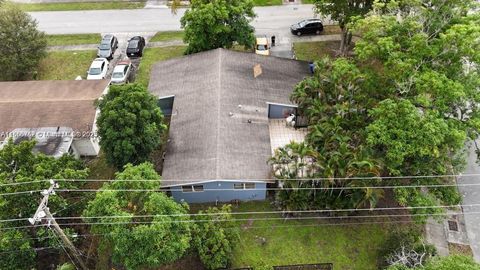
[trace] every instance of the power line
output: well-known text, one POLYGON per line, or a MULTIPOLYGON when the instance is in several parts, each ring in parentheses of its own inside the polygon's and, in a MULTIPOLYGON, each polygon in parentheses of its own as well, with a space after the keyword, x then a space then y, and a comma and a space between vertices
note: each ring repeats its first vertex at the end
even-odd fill
MULTIPOLYGON (((386 176, 356 177, 331 177, 309 178, 300 178, 278 179, 263 178, 253 179, 245 179, 248 181, 320 181, 343 180, 388 180, 411 179, 443 178, 450 177, 471 177, 480 176, 480 174, 446 174, 442 175, 423 175, 401 176, 386 176)), ((191 180, 179 179, 159 179, 157 180, 145 179, 79 179, 51 179, 57 182, 61 181, 62 182, 183 182, 190 183, 194 182, 219 181, 215 179, 196 179, 195 181, 191 180)), ((5 186, 13 186, 27 184, 47 182, 51 180, 44 179, 46 180, 38 180, 26 182, 10 183, 4 184, 0 184, 0 187, 5 186)), ((237 179, 222 179, 228 181, 240 181, 237 179)))
MULTIPOLYGON (((426 206, 387 207, 381 208, 361 208, 339 209, 325 209, 303 210, 287 210, 273 211, 231 212, 230 215, 255 215, 278 214, 295 214, 318 213, 352 212, 361 211, 377 211, 400 210, 432 209, 444 209, 458 207, 480 207, 480 204, 467 204, 463 205, 448 205, 426 206)), ((199 213, 177 214, 167 214, 149 215, 109 216, 97 216, 75 217, 57 217, 54 219, 61 220, 90 219, 113 218, 141 218, 164 217, 178 217, 213 216, 224 215, 226 212, 220 212, 218 213, 199 213)), ((25 218, 16 218, 14 219, 10 219, 0 220, 0 223, 22 221, 28 220, 25 218)))
MULTIPOLYGON (((309 187, 287 188, 282 187, 278 188, 256 188, 251 190, 262 191, 285 191, 292 190, 290 191, 307 190, 346 190, 369 189, 383 189, 406 188, 431 188, 454 187, 480 186, 480 183, 476 183, 472 184, 442 184, 420 185, 405 185, 383 186, 357 186, 335 187, 309 187)), ((166 190, 158 189, 160 190, 148 189, 59 189, 55 191, 58 192, 124 192, 170 192, 173 190, 166 190)), ((25 191, 6 193, 0 193, 0 196, 8 196, 25 194, 30 193, 40 192, 40 190, 33 190, 29 191, 25 191)), ((203 189, 203 191, 240 191, 237 189, 229 188, 227 189, 203 189)))
MULTIPOLYGON (((336 219, 345 219, 350 218, 354 219, 361 218, 370 218, 401 217, 429 216, 445 216, 449 214, 445 213, 421 213, 419 214, 413 214, 391 215, 390 214, 384 215, 355 216, 340 216, 300 217, 274 217, 254 218, 232 219, 199 220, 180 220, 158 221, 139 221, 117 222, 92 222, 70 223, 63 223, 58 225, 72 226, 87 225, 115 225, 138 224, 159 224, 182 223, 194 223, 217 222, 229 222, 252 221, 281 220, 287 221, 296 220, 313 220, 336 219)), ((480 214, 480 211, 478 212, 456 213, 456 215, 471 215, 480 214)))

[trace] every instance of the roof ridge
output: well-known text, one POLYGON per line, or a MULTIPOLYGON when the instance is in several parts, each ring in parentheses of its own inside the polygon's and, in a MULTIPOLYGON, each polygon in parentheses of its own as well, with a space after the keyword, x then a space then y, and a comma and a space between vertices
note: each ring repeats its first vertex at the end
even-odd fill
POLYGON ((218 81, 217 88, 218 86, 217 93, 217 117, 216 138, 215 165, 215 174, 217 180, 220 176, 219 156, 220 140, 220 110, 221 104, 220 104, 222 84, 222 50, 220 47, 218 50, 218 81))

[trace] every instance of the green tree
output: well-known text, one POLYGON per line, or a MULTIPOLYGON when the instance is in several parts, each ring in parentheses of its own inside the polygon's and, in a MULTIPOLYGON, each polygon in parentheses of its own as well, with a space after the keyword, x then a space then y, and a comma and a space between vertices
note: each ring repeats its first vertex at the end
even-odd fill
POLYGON ((190 9, 186 11, 181 20, 181 24, 185 31, 184 41, 188 44, 186 54, 196 53, 217 48, 230 48, 236 43, 247 48, 253 47, 254 41, 254 29, 249 23, 255 16, 253 9, 253 2, 250 0, 192 0, 190 9))
POLYGON ((196 217, 197 221, 193 230, 195 247, 199 255, 202 262, 207 269, 215 269, 226 268, 229 264, 233 251, 234 244, 239 241, 239 232, 237 226, 232 222, 231 209, 231 205, 223 205, 221 208, 211 207, 208 210, 199 212, 200 215, 196 217))
POLYGON ((130 84, 123 86, 112 86, 107 94, 98 103, 100 114, 97 121, 99 127, 98 132, 100 136, 100 144, 106 155, 108 162, 120 169, 127 163, 138 164, 147 160, 151 152, 157 148, 161 143, 161 134, 166 131, 166 126, 163 122, 163 115, 157 103, 157 99, 154 95, 150 94, 144 86, 137 84, 130 84))
POLYGON ((2 71, 0 75, 0 80, 21 80, 30 79, 35 72, 41 59, 46 56, 46 49, 47 43, 45 34, 37 30, 37 22, 29 15, 12 4, 0 4, 0 39, 2 42, 2 46, 0 46, 0 68, 2 71))
POLYGON ((340 53, 344 55, 346 54, 350 45, 352 37, 352 34, 349 29, 348 25, 354 17, 366 15, 372 8, 374 0, 355 0, 351 1, 339 0, 314 0, 315 9, 316 13, 331 17, 331 19, 338 22, 342 32, 341 37, 340 53))
POLYGON ((395 265, 391 266, 386 270, 414 270, 412 269, 421 270, 480 270, 480 264, 476 263, 473 258, 463 255, 448 255, 450 256, 434 258, 430 261, 423 267, 409 268, 402 265, 395 265))
MULTIPOLYGON (((14 195, 0 196, 0 219, 25 219, 33 216, 42 197, 40 191, 49 187, 48 179, 85 179, 88 174, 88 169, 85 169, 82 163, 71 156, 66 155, 58 159, 40 154, 35 154, 31 151, 35 145, 35 141, 24 141, 15 146, 10 140, 0 151, 0 193, 19 193, 14 195)), ((0 253, 8 252, 0 257, 0 269, 31 269, 35 264, 35 247, 51 246, 51 241, 45 236, 49 234, 44 228, 30 229, 19 228, 17 229, 1 231, 0 236, 0 253), (9 250, 17 250, 11 254, 9 250), (34 241, 30 238, 39 238, 34 241)), ((68 193, 60 192, 49 198, 49 207, 54 211, 61 211, 63 215, 73 215, 78 205, 78 200, 74 203, 74 198, 68 193)), ((80 181, 72 182, 59 181, 59 187, 74 190, 84 184, 80 181)), ((5 228, 24 226, 29 223, 25 220, 19 220, 0 224, 5 228)))
POLYGON ((112 259, 114 263, 123 265, 128 269, 142 269, 146 267, 156 267, 173 262, 183 256, 184 252, 189 248, 191 237, 189 220, 187 215, 189 206, 176 203, 162 192, 157 192, 160 188, 160 178, 150 163, 143 163, 136 166, 129 164, 125 166, 123 172, 117 173, 115 182, 105 184, 97 194, 94 200, 90 201, 83 215, 84 221, 94 223, 91 228, 91 232, 102 234, 101 239, 102 244, 112 248, 112 259), (150 181, 124 181, 133 179, 150 181), (88 218, 97 216, 102 218, 94 219, 88 218), (142 191, 124 191, 133 189, 142 191))

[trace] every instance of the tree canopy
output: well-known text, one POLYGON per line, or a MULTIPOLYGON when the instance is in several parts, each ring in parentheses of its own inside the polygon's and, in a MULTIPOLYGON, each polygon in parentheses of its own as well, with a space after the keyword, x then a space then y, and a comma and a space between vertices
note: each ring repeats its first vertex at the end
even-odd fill
POLYGON ((162 192, 158 192, 160 185, 160 178, 150 163, 143 163, 136 166, 129 164, 125 166, 123 172, 117 173, 115 182, 106 183, 96 195, 95 199, 89 202, 88 206, 83 215, 85 222, 93 222, 91 230, 94 233, 102 234, 101 241, 112 248, 112 259, 114 263, 123 265, 128 269, 142 269, 146 267, 156 267, 173 262, 181 257, 190 246, 191 230, 187 214, 188 206, 176 203, 162 192), (142 191, 123 191, 129 189, 136 189, 142 191), (88 217, 103 217, 93 220, 88 217), (140 180, 138 181, 121 181, 123 180, 140 180))
MULTIPOLYGON (((0 269, 31 269, 32 265, 35 265, 36 247, 51 246, 51 242, 48 238, 48 231, 44 228, 39 228, 32 230, 26 228, 6 229, 13 227, 21 227, 29 224, 26 219, 33 216, 42 197, 40 191, 50 186, 49 179, 83 179, 87 177, 88 171, 81 162, 72 157, 66 155, 58 159, 40 154, 34 154, 32 151, 36 141, 24 141, 16 145, 11 141, 0 150, 0 193, 19 193, 14 195, 0 196, 0 220, 19 219, 19 220, 0 224, 5 230, 0 233, 0 252, 7 252, 0 257, 0 269)), ((69 193, 60 192, 49 198, 49 207, 65 215, 72 215, 75 211, 76 202, 69 193)), ((58 181, 61 188, 74 190, 84 184, 80 181, 74 182, 58 181)))
POLYGON ((249 23, 255 16, 253 9, 253 2, 249 0, 192 0, 190 7, 181 19, 181 25, 185 30, 184 42, 188 44, 186 54, 196 53, 217 48, 230 48, 235 44, 241 45, 249 48, 254 46, 254 29, 249 23))
MULTIPOLYGON (((332 60, 327 58, 316 62, 315 74, 299 83, 290 98, 298 104, 300 112, 308 117, 311 125, 306 140, 307 146, 315 151, 309 155, 314 164, 311 176, 333 178, 324 182, 327 187, 364 184, 354 180, 336 181, 337 177, 368 176, 441 175, 459 172, 464 162, 464 145, 467 141, 478 137, 480 115, 478 111, 479 95, 480 78, 477 67, 480 59, 480 31, 478 14, 466 15, 471 1, 437 1, 417 1, 409 5, 395 5, 391 3, 352 23, 352 29, 360 38, 356 42, 354 57, 332 60)), ((397 201, 404 206, 423 206, 458 203, 461 198, 454 187, 438 187, 423 191, 418 188, 396 188, 395 193, 397 201)), ((323 192, 329 195, 325 202, 341 198, 341 202, 328 206, 343 207, 347 205, 357 207, 355 202, 363 202, 362 196, 372 195, 371 191, 361 189, 352 193, 348 190, 342 190, 343 197, 333 191, 323 192)), ((419 178, 389 181, 388 185, 450 184, 454 180, 450 178, 419 178)), ((414 210, 414 213, 422 213, 436 211, 431 209, 414 210)), ((371 207, 382 194, 369 199, 371 207)), ((382 183, 374 178, 367 186, 382 183)), ((314 182, 304 182, 308 185, 321 185, 314 182)))
POLYGON ((220 208, 212 207, 204 211, 200 211, 195 219, 198 221, 193 227, 193 242, 202 262, 207 269, 222 269, 228 267, 233 251, 233 247, 239 239, 239 233, 237 224, 231 222, 232 218, 231 213, 231 205, 224 205, 220 208))
POLYGON ((111 86, 109 91, 98 103, 100 114, 97 121, 100 140, 100 144, 106 155, 108 162, 120 169, 128 163, 138 164, 149 159, 149 154, 161 144, 161 136, 166 129, 166 125, 163 122, 163 115, 157 103, 157 98, 148 92, 146 88, 139 84, 129 84, 122 86, 111 86))
POLYGON ((0 74, 0 80, 20 80, 31 79, 38 66, 41 59, 46 56, 46 49, 47 43, 45 34, 37 30, 37 22, 28 14, 12 4, 0 2, 0 39, 3 43, 0 47, 0 68, 2 71, 0 74))

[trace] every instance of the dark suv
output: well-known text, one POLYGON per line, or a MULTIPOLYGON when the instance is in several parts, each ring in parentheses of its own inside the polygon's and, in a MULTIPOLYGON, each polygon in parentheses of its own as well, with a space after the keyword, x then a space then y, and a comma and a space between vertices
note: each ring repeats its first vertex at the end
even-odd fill
POLYGON ((145 46, 145 40, 143 37, 139 36, 133 36, 128 42, 127 50, 126 53, 128 57, 140 57, 143 55, 143 51, 145 46))
POLYGON ((317 19, 307 19, 309 20, 304 20, 298 23, 291 26, 291 33, 295 35, 300 36, 304 34, 320 34, 323 30, 323 25, 321 20, 317 19))
POLYGON ((97 56, 103 58, 112 59, 116 49, 118 48, 118 41, 116 37, 112 35, 108 34, 110 35, 105 35, 102 39, 101 43, 98 47, 97 56))

